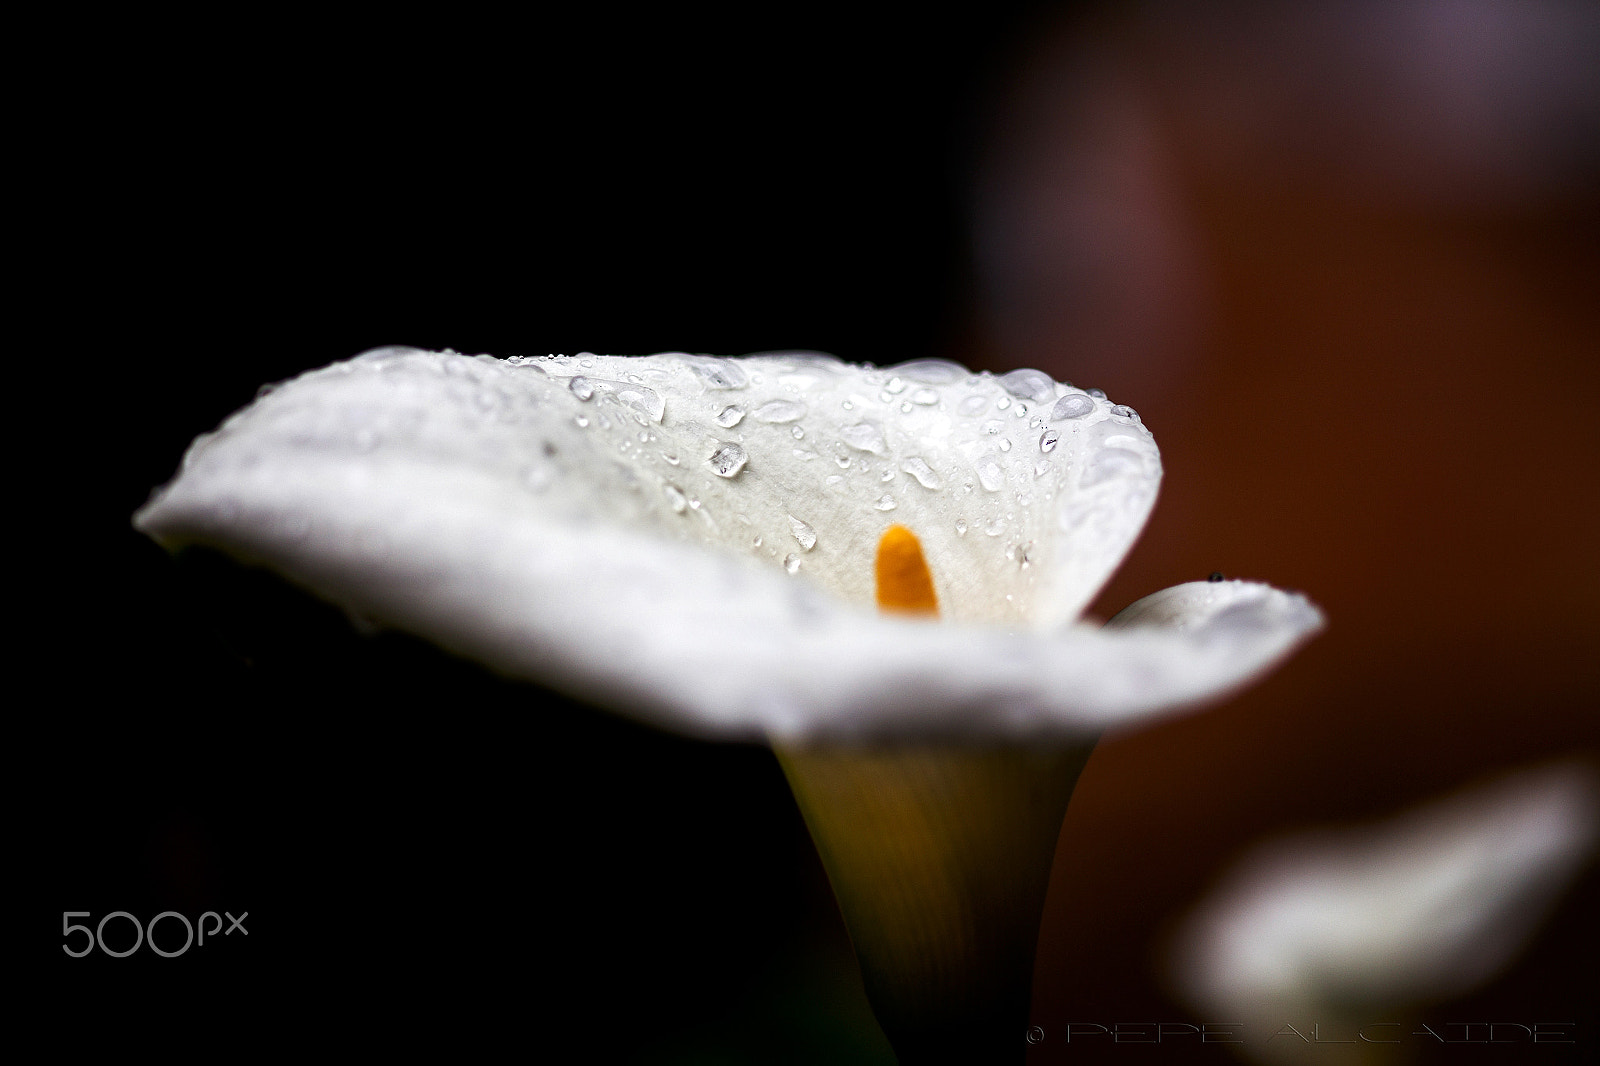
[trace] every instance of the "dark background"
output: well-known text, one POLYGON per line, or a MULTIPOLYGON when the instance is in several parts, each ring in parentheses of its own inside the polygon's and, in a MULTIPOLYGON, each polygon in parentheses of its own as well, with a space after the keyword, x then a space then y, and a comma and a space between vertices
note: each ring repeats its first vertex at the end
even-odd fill
MULTIPOLYGON (((267 14, 199 27, 137 20, 45 34, 52 72, 28 98, 34 191, 15 208, 31 232, 22 313, 43 328, 19 394, 18 583, 33 592, 13 713, 44 728, 15 749, 24 825, 41 843, 33 936, 48 1038, 169 1051, 241 1046, 543 1050, 576 1041, 602 1061, 881 1062, 831 897, 775 763, 763 749, 690 743, 494 678, 405 637, 360 635, 336 612, 268 578, 196 552, 174 560, 130 529, 131 512, 174 471, 185 445, 272 382, 388 342, 489 353, 813 350, 882 363, 939 355, 998 370, 1032 364, 1136 405, 1161 442, 1168 480, 1148 532, 1095 610, 1216 570, 1305 590, 1329 612, 1331 630, 1275 676, 1224 708, 1104 742, 1068 813, 1042 936, 1034 1013, 1046 1036, 1029 1061, 1065 1061, 1064 1023, 1191 1019, 1160 981, 1161 946, 1177 918, 1253 839, 1302 826, 1371 818, 1519 765, 1596 749, 1600 688, 1594 411, 1600 396, 1593 104, 1552 111, 1548 165, 1511 179, 1438 150, 1363 169, 1390 142, 1361 140, 1404 95, 1297 97, 1238 55, 1295 55, 1284 69, 1340 69, 1349 49, 1337 32, 1262 26, 1255 5, 1217 6, 1199 31, 1123 7, 1014 5, 911 19, 807 9, 736 20, 613 10, 527 25, 457 17, 354 27, 267 14), (250 911, 247 928, 174 959, 61 956, 58 912, 250 911), (1037 243, 1002 239, 1008 203, 1037 243)), ((1520 963, 1468 1000, 1416 1009, 1443 1020, 1557 1021, 1593 1009, 1594 866, 1520 963)), ((1107 1061, 1188 1056, 1171 1046, 1102 1050, 1107 1061)))

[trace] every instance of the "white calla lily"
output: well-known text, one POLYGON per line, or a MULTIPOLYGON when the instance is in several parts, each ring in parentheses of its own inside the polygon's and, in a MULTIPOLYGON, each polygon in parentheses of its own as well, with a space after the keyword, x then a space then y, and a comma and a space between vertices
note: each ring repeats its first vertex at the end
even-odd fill
POLYGON ((575 692, 670 728, 725 739, 955 738, 999 740, 1081 737, 1114 723, 1218 696, 1261 672, 1321 625, 1305 599, 1250 582, 1186 585, 1157 623, 1114 631, 1071 625, 1134 541, 1155 500, 1161 465, 1153 439, 1132 410, 1026 370, 996 378, 933 360, 880 370, 805 352, 731 360, 679 355, 502 360, 390 348, 310 373, 269 392, 189 450, 180 475, 137 514, 136 525, 169 546, 200 542, 268 566, 367 617, 413 631, 505 673, 575 692), (941 626, 882 616, 872 609, 874 546, 891 522, 909 527, 922 540, 939 593, 941 626))
POLYGON ((1104 630, 1077 619, 1137 536, 1154 502, 1161 469, 1155 443, 1133 410, 1027 369, 996 377, 934 360, 881 369, 805 352, 726 359, 681 354, 500 360, 390 347, 311 373, 270 391, 190 448, 179 476, 138 513, 136 525, 171 547, 198 542, 271 567, 358 614, 414 632, 507 674, 567 691, 659 725, 707 737, 773 741, 841 903, 876 1012, 904 1062, 1020 1056, 1035 942, 1056 838, 1073 784, 1102 728, 1221 696, 1266 669, 1322 625, 1306 599, 1249 582, 1190 583, 1137 604, 1104 630), (939 622, 875 610, 911 606, 886 593, 874 561, 893 539, 939 622))

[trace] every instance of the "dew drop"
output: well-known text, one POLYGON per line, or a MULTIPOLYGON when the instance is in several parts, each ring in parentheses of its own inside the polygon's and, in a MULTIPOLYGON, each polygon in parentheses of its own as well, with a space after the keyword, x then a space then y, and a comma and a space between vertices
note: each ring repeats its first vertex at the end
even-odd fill
POLYGON ((849 400, 844 400, 841 405, 844 410, 853 410, 854 406, 853 402, 849 400))
POLYGON ((1057 402, 1051 413, 1051 420, 1056 421, 1080 418, 1094 410, 1094 403, 1088 396, 1077 393, 1073 393, 1064 396, 1057 402))
POLYGON ((804 404, 785 400, 772 400, 758 408, 754 413, 753 417, 760 422, 776 424, 793 422, 804 416, 807 410, 804 404))
POLYGON ((1089 397, 1101 400, 1107 399, 1106 393, 1102 389, 1096 388, 1092 388, 1085 390, 1089 397))
POLYGON ((800 425, 795 425, 791 430, 791 436, 795 439, 803 439, 805 435, 804 429, 800 425))
POLYGON ((1004 486, 1004 474, 998 462, 991 458, 987 458, 980 461, 977 465, 977 471, 980 482, 987 491, 997 491, 1004 486))
POLYGON ((815 530, 807 523, 791 515, 788 515, 793 535, 803 550, 809 552, 814 548, 817 538, 815 530))
POLYGON ((1039 447, 1041 452, 1048 453, 1054 450, 1059 442, 1060 436, 1059 431, 1052 429, 1046 429, 1041 435, 1039 441, 1039 447))
POLYGON ((1136 421, 1140 421, 1139 417, 1136 411, 1127 405, 1117 404, 1110 407, 1110 413, 1115 416, 1126 418, 1136 421))
POLYGON ((908 401, 901 404, 899 408, 902 414, 909 414, 912 410, 912 404, 908 401))
POLYGON ((671 484, 666 484, 664 488, 664 492, 674 513, 682 514, 686 509, 689 501, 683 492, 671 484))
POLYGON ((952 383, 968 375, 966 368, 958 364, 942 360, 930 359, 908 362, 891 368, 898 374, 918 383, 930 385, 943 385, 952 383))
POLYGON ((579 415, 574 418, 575 425, 579 428, 587 428, 590 423, 589 419, 585 416, 579 415))
POLYGON ((1002 452, 1008 452, 1011 448, 1011 442, 1008 438, 1000 440, 999 447, 1002 452))
POLYGON ((747 378, 743 368, 731 360, 711 359, 692 360, 689 365, 708 389, 719 390, 730 390, 742 388, 746 385, 747 378))
POLYGON ((1011 395, 1040 402, 1045 402, 1054 396, 1054 381, 1047 373, 1034 369, 1018 369, 1001 376, 998 381, 1011 395))
POLYGON ((1046 459, 1041 459, 1034 463, 1033 471, 1035 478, 1044 477, 1052 469, 1052 465, 1050 461, 1046 459))
POLYGON ((587 402, 591 400, 595 392, 594 383, 589 379, 583 376, 574 376, 569 381, 569 390, 581 401, 587 402))
POLYGON ((800 557, 794 553, 790 553, 784 558, 783 563, 784 568, 788 573, 793 574, 799 570, 801 563, 800 557))
POLYGON ((671 453, 664 451, 658 452, 664 460, 669 464, 675 466, 680 464, 680 457, 675 453, 671 453))
POLYGON ((963 519, 958 519, 955 524, 955 529, 959 537, 960 536, 965 536, 968 530, 968 523, 963 519))
POLYGON ((1211 583, 1220 583, 1225 581, 1225 575, 1220 571, 1214 571, 1208 576, 1207 581, 1211 583))
POLYGON ((880 511, 887 511, 895 509, 896 503, 891 494, 884 494, 874 504, 875 508, 880 511))
POLYGON ((618 388, 617 399, 633 411, 642 424, 649 422, 660 422, 664 413, 664 401, 661 395, 654 390, 641 385, 629 385, 618 388))
POLYGON ((525 488, 534 493, 542 493, 548 488, 551 482, 551 473, 548 467, 541 465, 527 467, 522 474, 522 482, 525 488))
POLYGON ((906 386, 906 382, 898 376, 890 378, 885 387, 885 391, 891 394, 897 395, 905 390, 906 386))
POLYGON ((1109 447, 1097 452, 1080 479, 1080 487, 1087 488, 1119 478, 1137 475, 1143 471, 1143 460, 1139 454, 1129 449, 1109 447))
POLYGON ((713 473, 724 478, 732 478, 744 468, 748 458, 746 451, 740 444, 728 442, 720 444, 713 452, 707 461, 713 473))
POLYGON ((971 395, 962 400, 958 406, 958 411, 962 416, 974 417, 981 414, 987 409, 989 401, 987 397, 982 395, 971 395))
POLYGON ((993 537, 997 536, 1003 532, 1007 523, 1003 517, 995 517, 982 528, 985 535, 993 537))
POLYGON ((887 482, 892 480, 895 478, 896 474, 892 467, 886 467, 880 477, 880 482, 887 482))
POLYGON ((920 457, 915 456, 906 458, 901 466, 902 470, 912 475, 924 488, 935 491, 942 489, 942 480, 926 461, 920 457))
POLYGON ((935 390, 927 388, 923 388, 915 391, 910 397, 910 402, 914 404, 926 406, 937 404, 939 401, 939 395, 935 390))
POLYGON ((760 536, 756 536, 753 540, 753 547, 759 549, 763 543, 763 538, 760 536))
POLYGON ((1009 397, 1005 396, 1001 396, 995 403, 996 408, 1000 410, 1007 410, 1011 405, 1011 401, 1009 397))
POLYGON ((736 425, 744 418, 745 408, 737 403, 723 408, 716 417, 717 424, 723 428, 731 428, 736 425))
POLYGON ((840 435, 850 447, 875 454, 882 454, 887 450, 883 431, 873 422, 863 422, 841 428, 840 435))

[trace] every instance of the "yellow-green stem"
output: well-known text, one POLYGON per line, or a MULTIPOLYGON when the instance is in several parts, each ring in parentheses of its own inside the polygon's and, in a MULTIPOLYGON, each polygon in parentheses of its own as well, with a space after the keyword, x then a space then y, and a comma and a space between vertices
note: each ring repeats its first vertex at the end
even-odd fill
POLYGON ((1051 749, 932 747, 910 748, 780 747, 776 750, 832 884, 859 960, 869 1000, 903 1066, 927 1062, 997 1063, 1023 1061, 1037 935, 1055 847, 1068 800, 1093 743, 1051 749))

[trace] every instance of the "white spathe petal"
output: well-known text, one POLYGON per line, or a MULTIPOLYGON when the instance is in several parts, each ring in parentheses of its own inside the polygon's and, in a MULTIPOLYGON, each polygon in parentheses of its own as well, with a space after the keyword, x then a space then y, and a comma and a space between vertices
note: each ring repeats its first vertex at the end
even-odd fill
MULTIPOLYGON (((413 408, 416 388, 402 379, 389 421, 367 430, 389 432, 398 425, 430 447, 387 452, 375 445, 328 446, 350 435, 346 404, 301 402, 295 418, 271 404, 235 420, 193 453, 184 474, 139 516, 140 526, 168 543, 205 542, 271 567, 364 615, 410 630, 512 675, 541 681, 673 728, 715 737, 801 739, 878 737, 1016 739, 1086 735, 1115 722, 1213 697, 1264 669, 1320 623, 1300 597, 1237 582, 1233 598, 1180 633, 1152 629, 1118 633, 1076 626, 1046 634, 977 624, 904 621, 831 596, 762 560, 660 535, 671 521, 703 522, 692 507, 636 503, 642 520, 622 523, 580 495, 555 490, 565 471, 537 466, 543 487, 527 489, 524 462, 558 462, 589 427, 538 434, 529 454, 510 456, 461 436, 460 411, 413 408)), ((332 371, 313 399, 325 401, 341 380, 332 371)), ((864 542, 859 566, 870 573, 873 545, 864 542)), ((469 398, 480 385, 463 378, 469 398)))
MULTIPOLYGON (((531 516, 613 523, 781 566, 841 599, 865 605, 874 602, 872 561, 878 539, 892 522, 914 529, 932 561, 944 619, 1049 629, 1076 618, 1132 544, 1153 505, 1161 471, 1155 443, 1132 411, 1029 371, 994 378, 945 362, 925 361, 884 369, 850 366, 818 353, 785 353, 734 360, 684 355, 500 360, 385 348, 301 377, 271 392, 190 450, 183 477, 228 484, 254 463, 324 462, 328 475, 349 483, 419 479, 449 469, 484 493, 500 494, 508 522, 531 516)), ((158 507, 145 517, 159 536, 158 507)))
POLYGON ((1287 1019, 1333 1021, 1353 1012, 1363 1023, 1392 1010, 1461 994, 1494 973, 1521 945, 1600 836, 1600 783, 1586 764, 1564 764, 1524 773, 1470 793, 1449 797, 1369 829, 1334 833, 1310 833, 1269 843, 1245 858, 1187 922, 1175 945, 1175 972, 1182 994, 1198 1008, 1280 1024, 1287 1019))

